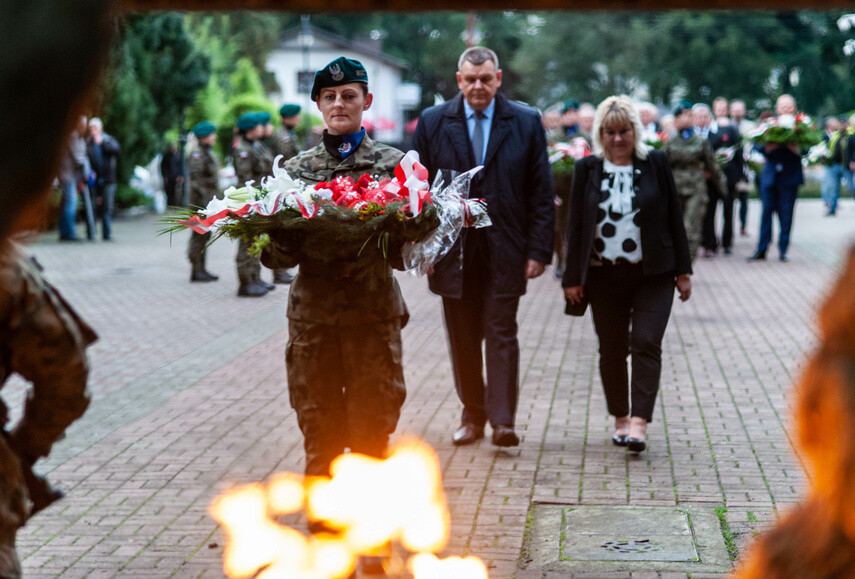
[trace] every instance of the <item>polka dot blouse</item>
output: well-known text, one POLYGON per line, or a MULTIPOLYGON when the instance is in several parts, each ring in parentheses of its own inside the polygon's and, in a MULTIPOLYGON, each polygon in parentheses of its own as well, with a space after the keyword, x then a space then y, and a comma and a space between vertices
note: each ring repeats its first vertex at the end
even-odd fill
POLYGON ((639 209, 634 187, 634 169, 632 165, 618 166, 604 160, 595 238, 594 243, 594 263, 608 261, 614 263, 638 263, 642 261, 641 240, 639 224, 639 209))

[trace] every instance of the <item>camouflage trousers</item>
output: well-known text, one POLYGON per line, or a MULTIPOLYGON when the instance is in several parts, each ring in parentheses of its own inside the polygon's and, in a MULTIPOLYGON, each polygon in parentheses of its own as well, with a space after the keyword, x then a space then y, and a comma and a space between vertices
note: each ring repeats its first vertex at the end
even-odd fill
POLYGON ((689 196, 680 195, 680 202, 684 225, 686 231, 691 259, 694 260, 701 242, 704 220, 708 198, 705 191, 698 191, 689 196))
POLYGON ((236 256, 237 271, 239 279, 242 283, 248 282, 259 278, 261 269, 260 257, 251 255, 248 250, 250 243, 240 239, 236 256))
POLYGON ((295 411, 304 440, 306 456, 305 474, 328 476, 330 463, 347 448, 370 456, 383 457, 387 449, 389 435, 395 430, 406 395, 402 364, 401 325, 399 320, 356 326, 336 326, 289 319, 289 340, 286 352, 286 361, 290 402, 295 411))
POLYGON ((204 269, 206 247, 211 238, 211 233, 200 234, 192 231, 188 246, 188 258, 193 267, 204 269))

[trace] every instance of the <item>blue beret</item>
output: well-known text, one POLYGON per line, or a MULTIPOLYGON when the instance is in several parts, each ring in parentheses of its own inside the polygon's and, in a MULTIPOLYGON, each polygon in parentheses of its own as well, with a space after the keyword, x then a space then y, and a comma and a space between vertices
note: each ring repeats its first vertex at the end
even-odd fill
POLYGON ((360 61, 347 58, 342 56, 334 60, 324 67, 315 73, 311 96, 312 100, 316 101, 321 89, 325 88, 338 86, 354 82, 368 83, 367 71, 360 61))
POLYGON ((284 104, 279 111, 280 115, 284 118, 292 117, 300 113, 301 109, 300 105, 294 104, 284 104))
POLYGON ((216 128, 214 124, 208 121, 203 121, 194 126, 192 129, 193 134, 198 138, 201 138, 209 135, 215 132, 216 128))
POLYGON ((260 124, 258 117, 255 113, 245 113, 239 117, 236 123, 237 128, 242 131, 246 131, 252 129, 260 124))
POLYGON ((258 119, 258 124, 264 125, 268 124, 271 120, 271 114, 266 111, 260 111, 255 113, 258 119))

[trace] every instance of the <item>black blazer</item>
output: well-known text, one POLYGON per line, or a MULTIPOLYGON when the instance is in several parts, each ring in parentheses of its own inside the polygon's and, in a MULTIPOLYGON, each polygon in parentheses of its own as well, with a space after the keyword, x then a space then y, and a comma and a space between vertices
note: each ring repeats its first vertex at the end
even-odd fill
MULTIPOLYGON (((652 150, 645 161, 635 157, 633 162, 635 175, 634 181, 639 210, 643 273, 647 276, 670 272, 676 276, 692 273, 691 260, 677 192, 667 157, 662 151, 652 150)), ((585 285, 596 232, 597 214, 601 195, 602 158, 591 155, 576 162, 569 211, 569 225, 567 235, 567 261, 562 283, 562 287, 572 287, 585 285)))
MULTIPOLYGON (((550 263, 554 231, 554 186, 547 152, 545 135, 539 112, 497 93, 495 97, 496 105, 483 168, 473 180, 469 198, 486 198, 488 212, 493 225, 486 229, 489 241, 491 274, 490 287, 496 297, 515 297, 524 294, 526 289, 525 268, 527 259, 550 263)), ((414 148, 429 171, 431 182, 438 170, 467 171, 475 166, 464 113, 462 92, 442 105, 432 107, 422 112, 413 138, 414 148)), ((444 297, 459 299, 462 295, 463 281, 462 241, 466 234, 466 229, 446 256, 437 263, 429 280, 430 290, 444 297)))
POLYGON ((737 181, 744 179, 744 163, 740 133, 734 125, 719 126, 717 133, 709 132, 708 139, 714 151, 727 147, 735 147, 735 152, 732 159, 722 170, 730 187, 734 186, 737 181))

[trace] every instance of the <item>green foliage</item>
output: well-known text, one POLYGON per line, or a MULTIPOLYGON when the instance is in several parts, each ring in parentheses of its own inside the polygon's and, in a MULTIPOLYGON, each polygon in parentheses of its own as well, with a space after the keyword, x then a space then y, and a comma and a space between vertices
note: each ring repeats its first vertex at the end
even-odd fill
POLYGON ((148 206, 153 204, 153 199, 142 192, 125 183, 121 183, 117 185, 115 200, 117 208, 122 209, 138 206, 148 206))
POLYGON ((119 167, 119 182, 126 182, 136 165, 147 164, 162 145, 164 133, 180 124, 182 112, 195 98, 196 92, 208 83, 210 64, 208 58, 196 49, 184 26, 182 17, 172 13, 130 16, 122 21, 122 33, 114 45, 110 70, 105 76, 102 105, 99 112, 104 116, 105 130, 118 139, 123 149, 119 167))
POLYGON ((248 58, 239 59, 235 70, 230 77, 231 83, 232 93, 236 95, 246 95, 265 96, 265 92, 261 82, 261 79, 256 68, 248 58))
POLYGON ((216 122, 222 115, 225 109, 225 101, 226 103, 225 91, 220 87, 219 78, 216 74, 212 74, 206 87, 199 91, 193 104, 187 109, 186 113, 187 127, 191 128, 200 122, 205 121, 216 122))
POLYGON ((855 105, 855 85, 851 81, 855 68, 855 59, 843 57, 842 48, 846 35, 837 30, 835 22, 840 13, 710 11, 706 12, 669 11, 659 13, 583 12, 530 15, 537 24, 522 37, 521 44, 511 57, 510 68, 520 72, 521 93, 543 108, 568 97, 595 103, 614 93, 648 94, 651 100, 669 106, 680 98, 709 103, 717 96, 744 99, 755 112, 772 106, 775 96, 788 91, 796 97, 800 108, 813 114, 845 110, 855 105))

